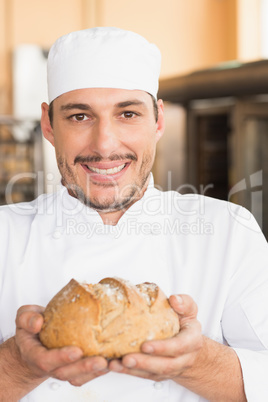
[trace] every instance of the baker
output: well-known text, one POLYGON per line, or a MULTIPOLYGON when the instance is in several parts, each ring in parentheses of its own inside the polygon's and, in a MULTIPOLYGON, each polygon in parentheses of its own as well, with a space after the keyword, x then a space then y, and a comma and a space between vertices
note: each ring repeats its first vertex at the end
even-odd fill
POLYGON ((157 99, 160 53, 156 46, 134 33, 114 28, 96 28, 72 33, 62 37, 51 48, 48 60, 48 80, 49 104, 42 103, 42 130, 45 137, 54 146, 62 182, 57 192, 51 195, 42 195, 32 202, 5 206, 0 209, 0 241, 1 247, 0 270, 0 383, 1 401, 92 401, 103 402, 170 401, 266 401, 268 396, 267 374, 268 370, 268 251, 266 241, 253 217, 241 207, 202 196, 159 191, 154 186, 151 172, 157 144, 164 131, 163 101, 157 99), (117 276, 138 284, 147 281, 157 283, 168 296, 180 322, 181 330, 177 336, 166 340, 145 342, 140 352, 109 361, 100 356, 84 358, 80 349, 72 346, 48 350, 39 341, 43 307, 71 279, 94 283, 107 276, 117 276))

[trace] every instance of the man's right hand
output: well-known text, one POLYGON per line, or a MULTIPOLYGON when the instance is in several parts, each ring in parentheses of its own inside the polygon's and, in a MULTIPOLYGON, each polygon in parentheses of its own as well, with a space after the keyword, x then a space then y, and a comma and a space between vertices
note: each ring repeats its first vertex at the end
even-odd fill
POLYGON ((107 368, 108 364, 106 359, 100 356, 90 357, 83 357, 82 350, 75 346, 71 346, 49 350, 40 343, 39 335, 43 322, 43 314, 44 308, 36 305, 28 306, 23 306, 18 310, 16 320, 16 335, 8 340, 0 346, 0 373, 2 377, 1 386, 5 393, 6 397, 10 396, 9 400, 18 400, 48 378, 51 377, 66 381, 75 386, 80 386, 89 381, 108 372, 107 368), (8 388, 5 388, 4 384, 8 384, 8 388))

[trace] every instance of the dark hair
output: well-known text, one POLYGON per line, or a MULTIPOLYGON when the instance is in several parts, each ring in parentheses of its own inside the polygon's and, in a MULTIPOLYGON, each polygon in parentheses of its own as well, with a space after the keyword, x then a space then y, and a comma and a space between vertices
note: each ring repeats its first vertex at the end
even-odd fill
POLYGON ((49 105, 48 115, 49 117, 51 128, 53 125, 53 100, 49 105))
POLYGON ((157 101, 153 95, 149 94, 151 97, 153 102, 153 106, 156 123, 158 120, 158 108, 157 101))
MULTIPOLYGON (((153 95, 149 94, 151 96, 153 104, 154 113, 156 121, 157 123, 158 119, 158 107, 157 102, 153 95)), ((49 109, 48 113, 51 126, 52 128, 53 124, 53 101, 52 101, 49 106, 49 109)))

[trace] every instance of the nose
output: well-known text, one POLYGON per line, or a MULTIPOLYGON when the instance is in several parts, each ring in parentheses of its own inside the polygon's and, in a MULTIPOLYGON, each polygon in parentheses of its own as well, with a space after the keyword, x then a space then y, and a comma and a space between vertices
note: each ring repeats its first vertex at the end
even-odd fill
POLYGON ((90 136, 90 151, 107 160, 112 153, 117 153, 120 145, 119 135, 118 130, 115 123, 109 118, 99 118, 95 123, 90 136))

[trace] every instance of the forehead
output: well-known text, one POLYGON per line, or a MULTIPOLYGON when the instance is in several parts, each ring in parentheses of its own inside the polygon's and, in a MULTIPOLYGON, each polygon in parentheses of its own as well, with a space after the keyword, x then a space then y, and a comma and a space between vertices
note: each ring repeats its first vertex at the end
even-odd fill
POLYGON ((79 89, 75 90, 65 93, 57 98, 53 102, 55 106, 60 108, 66 104, 90 104, 91 107, 97 106, 116 107, 124 102, 131 102, 139 104, 145 106, 149 107, 152 105, 152 101, 151 97, 147 92, 140 90, 132 90, 108 88, 87 88, 85 89, 79 89))

